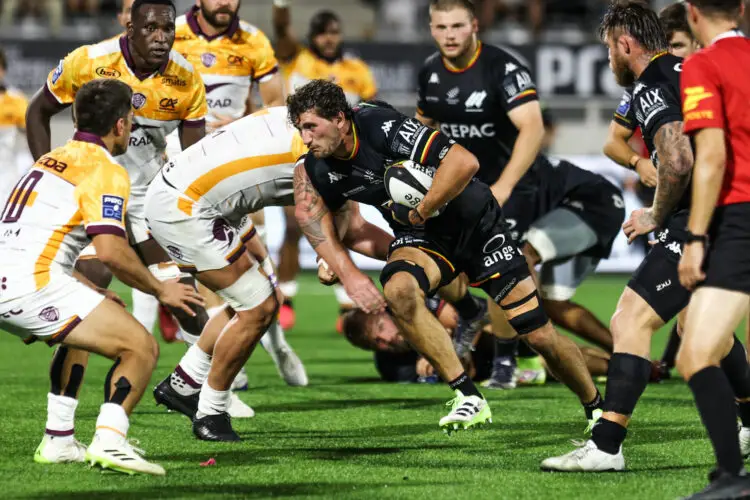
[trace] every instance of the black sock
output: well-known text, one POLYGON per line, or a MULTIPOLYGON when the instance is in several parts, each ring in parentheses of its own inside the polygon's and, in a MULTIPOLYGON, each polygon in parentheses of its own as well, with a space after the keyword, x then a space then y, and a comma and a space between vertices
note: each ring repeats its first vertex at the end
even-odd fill
POLYGON ((517 356, 523 358, 532 358, 540 355, 534 351, 525 341, 519 341, 517 349, 517 356))
POLYGON ((661 360, 670 369, 675 367, 675 358, 681 342, 681 339, 678 333, 678 324, 676 321, 673 326, 666 346, 663 354, 661 360))
POLYGON ((592 431, 592 438, 598 449, 610 454, 617 454, 627 434, 627 429, 621 425, 603 418, 601 418, 594 427, 592 431))
MULTIPOLYGON (((733 347, 728 354, 721 362, 721 367, 725 374, 733 390, 736 399, 746 399, 750 398, 750 364, 748 364, 745 349, 739 340, 735 335, 733 347)), ((743 402, 737 401, 737 410, 744 427, 750 427, 750 402, 743 402)))
POLYGON ((518 343, 518 338, 510 339, 505 339, 495 338, 495 350, 494 357, 515 357, 516 351, 516 347, 518 343))
POLYGON ((603 403, 603 399, 598 389, 595 398, 590 402, 586 403, 582 403, 586 416, 587 420, 591 420, 593 418, 593 414, 594 410, 602 408, 603 403))
POLYGON ((465 396, 473 395, 478 397, 483 398, 482 394, 480 393, 471 379, 465 372, 462 372, 457 378, 449 383, 451 390, 459 390, 465 396))
POLYGON ((697 408, 713 446, 719 468, 733 475, 737 475, 743 467, 735 421, 736 415, 733 401, 734 397, 731 386, 723 370, 714 366, 710 366, 694 374, 688 382, 689 387, 693 393, 697 408))
POLYGON ((452 304, 455 308, 461 318, 468 320, 475 318, 481 312, 481 306, 477 299, 470 293, 466 293, 464 297, 452 304))
POLYGON ((651 371, 651 364, 649 360, 629 353, 613 353, 609 363, 605 397, 603 408, 604 412, 614 412, 628 417, 632 414, 639 399, 648 385, 651 371))
POLYGON ((285 297, 283 303, 283 305, 289 306, 289 307, 293 308, 293 303, 291 298, 287 297, 285 297))

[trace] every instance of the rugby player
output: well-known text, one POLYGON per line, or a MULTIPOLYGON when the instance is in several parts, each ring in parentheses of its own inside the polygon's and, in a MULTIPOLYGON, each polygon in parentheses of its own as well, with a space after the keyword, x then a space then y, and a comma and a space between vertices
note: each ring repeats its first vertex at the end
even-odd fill
POLYGON ((142 396, 156 363, 158 352, 157 343, 124 308, 124 304, 113 294, 100 289, 73 270, 73 264, 81 251, 92 239, 100 259, 124 283, 155 295, 164 303, 194 315, 189 304, 201 304, 202 300, 192 287, 174 281, 161 282, 142 264, 127 241, 125 220, 130 181, 126 170, 115 162, 113 156, 124 154, 128 147, 133 117, 131 106, 132 92, 127 85, 114 79, 101 79, 85 83, 78 89, 74 104, 76 131, 72 141, 42 156, 17 183, 2 213, 0 243, 3 283, 0 299, 0 325, 29 343, 38 340, 96 353, 115 360, 105 380, 105 400, 96 423, 96 432, 88 450, 74 439, 73 417, 77 401, 72 398, 61 414, 48 418, 45 436, 35 456, 36 462, 87 462, 126 473, 165 474, 163 467, 142 459, 142 452, 128 442, 129 415, 142 396))
POLYGON ((709 476, 710 485, 690 499, 723 499, 750 498, 750 481, 744 468, 740 443, 734 427, 736 418, 734 398, 738 396, 736 385, 727 371, 723 359, 738 347, 733 331, 746 314, 750 290, 747 235, 750 230, 750 123, 747 118, 747 104, 750 93, 750 77, 746 71, 750 62, 750 42, 737 28, 744 10, 743 0, 687 0, 689 26, 704 49, 684 62, 681 82, 684 131, 695 140, 695 161, 692 194, 685 247, 679 266, 680 283, 693 292, 688 309, 683 340, 677 356, 677 366, 692 391, 698 411, 714 449, 717 465, 709 476))
MULTIPOLYGON (((76 91, 87 82, 99 78, 111 78, 126 82, 133 90, 134 121, 127 152, 117 160, 127 169, 132 185, 126 223, 130 242, 141 260, 159 280, 166 280, 180 277, 179 271, 166 254, 148 234, 143 212, 144 199, 147 186, 160 169, 164 161, 166 136, 177 128, 184 146, 192 144, 204 136, 206 111, 205 90, 200 76, 183 57, 171 49, 174 38, 175 10, 170 0, 135 0, 132 6, 132 16, 126 35, 93 45, 80 47, 66 56, 50 74, 45 85, 31 100, 27 113, 28 141, 32 156, 37 160, 50 150, 50 118, 74 102, 76 91)), ((84 352, 63 349, 55 354, 63 360, 53 360, 53 368, 57 366, 62 394, 76 394, 88 358, 84 352)), ((203 306, 196 308, 196 315, 189 315, 180 309, 173 310, 184 329, 196 335, 200 334, 207 319, 203 306)), ((55 413, 67 413, 69 405, 50 398, 48 408, 51 419, 55 413)), ((87 262, 88 268, 101 269, 101 264, 91 260, 87 262)), ((193 282, 191 277, 182 277, 187 282, 193 282)))
POLYGON ((6 200, 10 190, 21 174, 18 163, 19 142, 26 129, 26 122, 25 117, 28 104, 24 94, 6 85, 7 60, 5 53, 0 47, 0 109, 4 110, 0 117, 0 160, 3 166, 0 172, 0 200, 6 200))
MULTIPOLYGON (((617 109, 610 124, 607 140, 603 149, 604 154, 617 163, 638 173, 643 187, 652 188, 656 185, 656 170, 650 158, 644 157, 629 146, 629 142, 637 128, 637 121, 632 112, 632 87, 625 90, 617 109)), ((659 13, 659 19, 667 37, 670 54, 686 59, 701 47, 693 36, 687 23, 686 8, 684 2, 680 1, 663 8, 659 13)), ((674 367, 676 353, 679 346, 680 333, 685 311, 681 311, 673 327, 659 367, 662 378, 670 378, 669 370, 674 367)), ((651 204, 654 195, 649 188, 650 199, 647 203, 651 204)))
MULTIPOLYGON (((377 92, 376 84, 370 68, 364 61, 344 51, 342 47, 342 22, 336 14, 327 10, 319 12, 310 20, 306 44, 300 43, 290 29, 290 11, 287 0, 274 0, 273 14, 276 54, 281 63, 281 69, 289 93, 293 93, 296 88, 314 79, 329 79, 342 86, 351 105, 374 98, 377 92)), ((281 289, 286 298, 279 314, 284 329, 294 326, 295 318, 293 300, 298 288, 296 276, 299 271, 299 242, 302 234, 295 220, 292 207, 285 210, 286 228, 279 258, 279 277, 281 289)), ((351 307, 352 302, 341 287, 337 285, 334 290, 342 312, 351 307)), ((340 332, 340 318, 336 326, 340 332)))
MULTIPOLYGON (((286 99, 290 117, 310 150, 304 162, 295 167, 295 214, 308 241, 342 283, 349 296, 366 312, 380 312, 385 306, 384 299, 369 278, 355 267, 335 232, 333 214, 352 200, 377 207, 395 233, 387 263, 381 274, 385 297, 397 323, 412 346, 429 360, 456 395, 449 414, 439 421, 444 430, 473 427, 491 420, 491 412, 487 403, 463 369, 448 337, 440 333, 441 326, 424 305, 424 297, 465 271, 474 286, 481 287, 503 308, 511 324, 550 364, 585 406, 599 402, 598 393, 585 367, 580 351, 571 340, 556 333, 545 314, 523 255, 513 242, 499 206, 488 186, 472 178, 479 167, 476 157, 441 133, 399 113, 384 103, 367 104, 351 109, 341 88, 331 81, 315 80, 299 88, 286 99), (388 197, 383 180, 388 163, 411 158, 423 165, 437 168, 432 186, 422 202, 407 214, 388 197), (443 207, 439 216, 431 217, 436 210, 443 207)), ((595 409, 587 406, 587 415, 595 409)))
MULTIPOLYGON (((284 85, 273 49, 266 35, 256 27, 239 19, 239 0, 201 0, 184 15, 177 18, 174 49, 185 57, 201 75, 205 85, 208 108, 207 127, 209 131, 216 130, 249 113, 252 99, 251 86, 258 83, 260 97, 265 106, 279 106, 284 104, 284 85)), ((285 338, 284 331, 275 320, 261 340, 261 345, 267 350, 285 381, 294 386, 306 386, 308 381, 304 366, 285 338)), ((180 150, 179 142, 174 132, 168 139, 168 157, 173 158, 180 150)), ((253 214, 254 226, 264 241, 265 235, 263 212, 253 214)), ((247 376, 243 368, 233 386, 237 389, 246 389, 248 384, 247 376)), ((183 339, 190 344, 196 343, 197 338, 186 334, 183 339)), ((233 412, 233 417, 240 414, 233 412)))
MULTIPOLYGON (((432 0, 430 4, 431 32, 439 50, 425 61, 418 78, 417 119, 429 126, 437 128, 476 155, 480 164, 477 178, 490 186, 518 240, 524 240, 523 249, 531 268, 542 262, 540 290, 545 310, 553 322, 599 344, 611 343, 611 335, 603 324, 587 309, 571 301, 577 287, 596 267, 600 259, 608 257, 624 216, 624 205, 621 191, 602 176, 579 168, 565 161, 550 160, 540 153, 545 133, 542 113, 535 85, 527 68, 506 50, 482 43, 476 36, 478 25, 472 0, 432 0)), ((506 370, 492 378, 498 386, 513 386, 506 370)), ((515 344, 508 341, 505 355, 512 360, 515 344)))
MULTIPOLYGON (((621 296, 611 322, 615 346, 609 366, 603 415, 593 428, 592 437, 580 448, 564 455, 543 460, 542 468, 546 470, 594 472, 625 469, 622 449, 631 415, 649 380, 651 369, 649 358, 652 334, 686 307, 691 293, 680 284, 677 267, 685 243, 691 236, 685 231, 691 194, 687 189, 693 165, 693 153, 689 137, 684 134, 679 90, 682 59, 667 53, 667 40, 656 13, 641 3, 633 1, 611 4, 599 28, 602 39, 608 46, 611 68, 619 84, 624 87, 633 86, 632 113, 641 129, 658 177, 653 206, 634 211, 622 227, 631 242, 636 237, 658 230, 657 241, 633 275, 621 296)), ((741 400, 740 414, 746 427, 750 392, 750 371, 742 344, 735 338, 719 361, 732 381, 736 396, 741 400)))
MULTIPOLYGON (((228 307, 213 317, 195 345, 191 346, 172 374, 155 388, 157 401, 192 418, 194 434, 201 440, 235 441, 240 439, 232 428, 228 411, 232 381, 247 360, 260 337, 274 319, 278 308, 278 301, 271 281, 273 270, 264 247, 246 215, 269 206, 286 206, 293 202, 293 167, 307 151, 299 135, 289 122, 286 107, 274 107, 263 110, 225 126, 171 160, 149 188, 146 205, 146 217, 156 240, 164 247, 183 270, 194 274, 201 283, 219 295, 228 307)), ((384 259, 392 236, 365 221, 357 211, 348 210, 340 214, 346 229, 345 237, 354 250, 376 258, 384 259)))

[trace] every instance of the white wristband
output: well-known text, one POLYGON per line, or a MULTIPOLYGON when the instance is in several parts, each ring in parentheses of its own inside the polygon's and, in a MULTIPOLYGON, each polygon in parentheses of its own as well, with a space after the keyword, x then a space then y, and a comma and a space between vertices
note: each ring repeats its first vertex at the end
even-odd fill
POLYGON ((275 6, 279 8, 285 8, 289 6, 289 0, 273 0, 274 7, 275 6))

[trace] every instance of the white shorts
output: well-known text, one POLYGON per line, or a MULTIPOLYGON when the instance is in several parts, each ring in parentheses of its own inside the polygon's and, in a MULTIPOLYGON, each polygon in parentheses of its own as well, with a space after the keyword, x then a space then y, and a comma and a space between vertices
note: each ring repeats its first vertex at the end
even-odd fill
POLYGON ((106 298, 69 275, 54 275, 47 286, 34 293, 0 302, 0 327, 7 331, 20 337, 28 344, 38 339, 45 340, 50 346, 62 342, 67 335, 106 298))
POLYGON ((85 260, 95 258, 97 258, 96 249, 93 243, 88 244, 79 255, 77 260, 85 260))
POLYGON ((190 216, 177 207, 181 193, 166 184, 160 174, 152 183, 148 191, 145 214, 152 236, 167 252, 183 272, 193 273, 224 268, 238 259, 245 251, 244 243, 254 236, 254 229, 249 217, 244 217, 239 225, 234 225, 213 207, 201 207, 193 204, 190 216))
MULTIPOLYGON (((127 226, 129 242, 131 246, 139 244, 151 239, 151 235, 146 222, 145 211, 146 192, 142 188, 137 191, 143 191, 142 193, 132 190, 128 203, 126 215, 126 226, 127 226)), ((162 177, 158 173, 157 178, 162 177)))

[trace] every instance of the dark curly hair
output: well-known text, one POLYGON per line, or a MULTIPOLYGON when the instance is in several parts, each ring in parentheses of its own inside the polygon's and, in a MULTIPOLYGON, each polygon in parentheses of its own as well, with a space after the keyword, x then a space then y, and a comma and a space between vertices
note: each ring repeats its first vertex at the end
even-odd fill
POLYGON ((696 7, 704 13, 704 15, 711 17, 718 17, 728 19, 735 19, 739 17, 742 4, 742 0, 685 0, 689 3, 696 7))
POLYGON ((668 50, 668 40, 655 11, 644 5, 642 1, 635 0, 629 1, 618 0, 611 3, 599 27, 599 36, 603 41, 610 35, 617 37, 624 33, 630 35, 642 46, 644 50, 653 53, 668 50))
POLYGON ((662 9, 659 13, 659 18, 668 40, 670 41, 675 32, 684 32, 692 39, 693 37, 687 19, 687 10, 683 2, 675 2, 662 9))
POLYGON ((132 90, 128 85, 121 81, 113 79, 95 79, 85 84, 77 91, 74 104, 74 113, 77 130, 94 134, 98 136, 106 136, 112 130, 119 119, 126 118, 131 109, 132 90))
POLYGON ((352 119, 352 110, 346 99, 343 89, 335 83, 320 79, 311 81, 298 89, 292 94, 288 96, 286 102, 291 123, 296 127, 301 115, 309 111, 313 111, 319 116, 330 121, 341 112, 348 119, 352 119))

